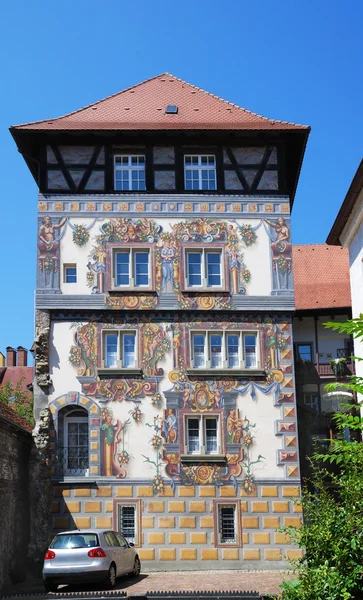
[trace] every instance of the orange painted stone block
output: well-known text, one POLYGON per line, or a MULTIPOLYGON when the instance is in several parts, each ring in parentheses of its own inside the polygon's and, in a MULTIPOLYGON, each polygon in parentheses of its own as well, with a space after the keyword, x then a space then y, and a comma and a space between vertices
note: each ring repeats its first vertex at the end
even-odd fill
POLYGON ((206 544, 207 542, 207 536, 206 532, 201 532, 197 533, 193 532, 192 531, 190 539, 192 544, 206 544))
POLYGON ((297 486, 284 486, 282 489, 282 496, 285 497, 299 497, 300 495, 300 488, 297 486))
POLYGON ((200 497, 215 497, 216 495, 216 490, 214 486, 201 486, 200 489, 199 493, 200 497))
POLYGON ((253 536, 253 540, 254 544, 270 544, 270 534, 268 533, 255 533, 253 536))
POLYGON ((236 496, 236 492, 233 486, 222 486, 220 489, 220 496, 223 497, 234 497, 236 496))
POLYGON ((243 559, 246 560, 260 560, 260 550, 258 549, 244 549, 243 552, 243 559))
POLYGON ((243 517, 242 522, 242 524, 243 528, 252 529, 258 528, 259 526, 259 518, 257 517, 243 517))
POLYGON ((241 508, 241 512, 247 512, 248 510, 248 505, 247 501, 241 501, 240 504, 241 508))
POLYGON ((242 541, 243 545, 247 545, 249 542, 249 533, 243 532, 242 535, 242 541))
POLYGON ((95 415, 99 414, 99 409, 96 405, 92 405, 90 409, 90 413, 93 415, 95 415))
POLYGON ((301 513, 303 512, 303 508, 301 504, 299 502, 295 502, 293 506, 293 512, 296 513, 301 513))
POLYGON ((206 512, 206 503, 203 501, 190 501, 189 506, 189 512, 193 512, 204 513, 206 512))
POLYGON ((268 512, 268 503, 267 501, 263 501, 261 502, 252 502, 252 511, 253 513, 268 512))
POLYGON ((102 529, 105 528, 112 528, 112 517, 97 517, 95 520, 95 524, 96 528, 102 529))
POLYGON ((91 489, 89 488, 83 487, 85 488, 76 488, 74 492, 75 497, 90 497, 91 495, 91 489))
POLYGON ((239 551, 237 548, 231 549, 223 549, 222 552, 222 560, 239 560, 239 551))
POLYGON ((90 528, 91 526, 91 518, 89 517, 76 517, 74 519, 76 527, 81 529, 82 528, 90 528))
POLYGON ((101 502, 97 502, 95 501, 93 502, 86 502, 85 505, 85 512, 89 513, 91 512, 95 512, 100 513, 101 511, 101 502))
POLYGON ((154 528, 154 517, 150 517, 142 516, 142 527, 145 528, 154 528))
POLYGON ((291 543, 291 539, 289 535, 284 533, 276 532, 274 536, 275 545, 276 544, 289 544, 291 543))
POLYGON ((116 496, 119 497, 132 497, 133 493, 133 491, 132 486, 121 486, 116 488, 116 496))
POLYGON ((263 488, 262 486, 261 495, 264 497, 278 497, 278 487, 276 486, 264 486, 263 488))
POLYGON ((97 438, 98 438, 99 432, 96 430, 91 430, 90 435, 90 437, 94 439, 97 438))
POLYGON ((162 501, 153 501, 148 503, 148 512, 151 513, 163 513, 164 511, 164 502, 162 501))
POLYGON ((196 521, 195 517, 180 517, 180 527, 181 529, 190 528, 195 528, 196 526, 196 521))
POLYGON ((257 495, 257 490, 255 486, 254 491, 253 489, 251 493, 249 493, 244 489, 242 487, 241 492, 241 496, 246 497, 256 497, 257 495))
POLYGON ((196 560, 197 558, 197 550, 195 549, 181 549, 180 552, 180 556, 181 560, 196 560))
POLYGON ((137 488, 137 496, 140 497, 153 497, 154 495, 153 489, 152 486, 141 486, 137 488))
POLYGON ((203 528, 213 528, 214 526, 213 517, 209 517, 209 516, 207 517, 201 517, 200 520, 200 526, 203 528))
POLYGON ((206 548, 202 548, 201 554, 202 560, 218 560, 218 549, 206 548))
POLYGON ((99 497, 112 497, 112 488, 110 487, 99 487, 96 491, 96 496, 99 497))
POLYGON ((94 441, 90 443, 90 446, 91 450, 97 450, 99 449, 99 445, 97 441, 94 441))
POLYGON ((51 505, 51 512, 54 513, 59 513, 60 511, 60 503, 58 502, 52 502, 51 505))
POLYGON ((284 526, 289 527, 301 527, 302 522, 300 517, 285 517, 284 520, 284 526))
POLYGON ((65 530, 69 529, 70 524, 69 526, 70 520, 68 516, 66 517, 58 517, 54 518, 53 525, 54 523, 54 529, 61 529, 65 530))
POLYGON ((173 532, 169 534, 169 543, 172 544, 185 544, 186 542, 186 534, 182 532, 173 532))
POLYGON ((105 512, 113 512, 113 503, 112 501, 110 502, 106 502, 105 505, 105 512))
POLYGON ((160 494, 161 496, 168 497, 173 497, 174 495, 174 493, 171 487, 169 486, 165 486, 163 490, 160 494))
POLYGON ((79 513, 80 511, 80 502, 74 501, 66 501, 66 505, 69 512, 72 513, 79 513))
POLYGON ((68 497, 72 494, 71 493, 70 489, 65 489, 61 487, 56 486, 53 490, 53 495, 56 497, 68 497))
POLYGON ((153 549, 138 548, 138 554, 141 561, 151 560, 155 560, 155 550, 153 549))
POLYGON ((164 544, 165 542, 165 534, 160 532, 152 532, 148 533, 148 543, 151 544, 164 544))
POLYGON ((174 512, 183 513, 185 512, 185 502, 183 501, 170 501, 168 504, 168 512, 170 513, 174 512))
POLYGON ((286 549, 285 553, 288 560, 296 560, 302 558, 303 554, 303 553, 302 549, 286 549))
POLYGON ((279 549, 266 549, 265 552, 265 560, 276 561, 280 561, 282 558, 281 550, 279 549))
POLYGON ((91 466, 90 469, 90 473, 94 475, 98 475, 99 473, 99 467, 97 466, 91 466))
POLYGON ((279 517, 264 517, 263 520, 263 528, 268 529, 275 529, 279 527, 280 525, 280 521, 279 517))
POLYGON ((163 518, 159 518, 158 524, 159 528, 175 528, 175 517, 161 517, 163 518))
POLYGON ((283 501, 279 502, 273 502, 273 512, 289 512, 289 503, 286 501, 283 501))
POLYGON ((176 550, 174 549, 168 549, 164 548, 166 549, 159 549, 159 559, 162 560, 166 560, 175 561, 176 559, 176 550))
POLYGON ((195 495, 195 487, 193 486, 180 486, 178 489, 178 493, 179 497, 194 497, 195 495))

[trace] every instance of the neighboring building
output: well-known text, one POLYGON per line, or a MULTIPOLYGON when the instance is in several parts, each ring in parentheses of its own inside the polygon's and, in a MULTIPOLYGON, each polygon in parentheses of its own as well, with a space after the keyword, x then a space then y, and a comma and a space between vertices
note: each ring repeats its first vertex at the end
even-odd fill
POLYGON ((308 457, 312 454, 314 442, 319 440, 323 444, 332 434, 334 426, 330 417, 339 410, 341 403, 348 402, 352 397, 351 393, 343 391, 327 392, 324 387, 329 383, 338 381, 347 382, 347 378, 354 373, 355 365, 351 359, 353 352, 353 342, 350 336, 324 327, 324 323, 331 321, 344 322, 351 317, 351 304, 348 250, 341 247, 334 247, 323 244, 313 245, 293 245, 293 255, 296 311, 293 321, 294 357, 295 367, 296 393, 298 411, 300 460, 302 478, 307 477, 310 473, 308 457))
POLYGON ((9 382, 15 388, 20 381, 21 386, 24 391, 30 390, 32 386, 34 371, 33 367, 28 365, 28 351, 24 348, 20 346, 16 349, 9 346, 6 349, 6 360, 2 353, 0 353, 0 387, 5 385, 9 382))
MULTIPOLYGON (((363 161, 361 161, 327 239, 327 243, 331 245, 341 245, 349 250, 350 277, 352 300, 352 312, 353 318, 357 318, 363 311, 363 198, 363 161)), ((363 340, 354 339, 354 354, 358 357, 363 357, 363 340)), ((363 362, 357 360, 356 367, 356 375, 363 378, 363 362)), ((363 402, 363 396, 358 395, 358 401, 363 402)))
POLYGON ((298 497, 300 482, 291 320, 294 307, 290 213, 310 128, 262 117, 221 99, 166 73, 63 117, 12 127, 11 132, 39 187, 38 252, 35 359, 35 416, 44 441, 46 436, 47 406, 52 416, 49 448, 52 454, 53 501, 47 512, 38 506, 33 521, 41 532, 51 507, 51 530, 57 531, 75 527, 114 527, 136 543, 145 570, 252 568, 285 568, 287 559, 300 555, 275 528, 300 522, 299 508, 292 499, 298 497))

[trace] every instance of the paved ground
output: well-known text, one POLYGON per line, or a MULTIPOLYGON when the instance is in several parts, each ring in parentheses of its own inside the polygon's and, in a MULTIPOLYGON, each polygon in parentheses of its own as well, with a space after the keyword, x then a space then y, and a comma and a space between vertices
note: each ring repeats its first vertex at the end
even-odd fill
MULTIPOLYGON (((148 591, 191 591, 257 591, 261 594, 266 593, 279 594, 279 586, 282 581, 294 577, 289 573, 278 571, 236 571, 200 571, 147 573, 136 579, 125 577, 118 579, 116 588, 125 592, 129 595, 142 594, 148 591)), ((10 596, 16 594, 43 593, 44 589, 41 581, 33 580, 26 583, 14 585, 2 592, 1 596, 10 596)), ((95 588, 83 585, 82 590, 90 591, 95 588)), ((66 592, 72 591, 65 585, 61 591, 66 592)), ((80 589, 72 586, 72 590, 78 591, 80 589)))

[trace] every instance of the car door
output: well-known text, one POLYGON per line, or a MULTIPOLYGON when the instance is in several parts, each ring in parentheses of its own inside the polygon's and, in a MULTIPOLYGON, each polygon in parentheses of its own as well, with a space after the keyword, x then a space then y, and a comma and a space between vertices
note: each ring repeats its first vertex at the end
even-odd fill
POLYGON ((116 575, 119 576, 125 573, 124 567, 124 563, 119 542, 115 535, 114 531, 108 531, 104 533, 105 539, 108 546, 108 552, 110 556, 116 565, 116 575))
POLYGON ((134 548, 130 547, 126 539, 119 533, 115 531, 115 536, 116 536, 121 549, 122 549, 122 557, 124 565, 124 573, 130 573, 134 567, 135 553, 134 548))

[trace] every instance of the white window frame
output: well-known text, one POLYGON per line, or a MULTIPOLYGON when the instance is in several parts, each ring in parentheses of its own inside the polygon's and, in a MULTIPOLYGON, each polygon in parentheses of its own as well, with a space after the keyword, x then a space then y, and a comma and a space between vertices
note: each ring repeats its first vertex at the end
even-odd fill
POLYGON ((150 248, 134 247, 130 248, 122 249, 114 249, 112 257, 113 263, 113 272, 112 281, 114 289, 141 290, 150 290, 152 285, 151 270, 151 255, 150 248), (136 257, 137 253, 148 254, 148 283, 145 285, 136 285, 136 257), (117 284, 117 275, 116 271, 117 267, 117 254, 129 254, 129 284, 117 284))
POLYGON ((184 251, 185 277, 185 289, 190 290, 199 290, 203 289, 210 290, 223 290, 224 288, 225 275, 224 270, 224 252, 222 248, 196 248, 186 247, 184 251), (208 254, 220 254, 220 285, 212 285, 208 286, 207 257, 208 254), (189 265, 188 256, 194 254, 201 255, 201 285, 189 285, 189 265))
POLYGON ((110 370, 110 371, 123 369, 125 370, 138 368, 138 338, 136 330, 130 330, 126 329, 118 330, 107 329, 102 332, 102 368, 110 370), (123 336, 133 334, 135 337, 135 364, 132 366, 128 366, 124 367, 123 364, 124 360, 123 355, 123 336), (117 335, 117 364, 114 366, 107 366, 106 343, 106 339, 107 335, 117 335))
MULTIPOLYGON (((83 417, 79 416, 72 417, 70 412, 70 416, 64 416, 63 426, 64 428, 64 449, 66 452, 66 456, 63 457, 64 464, 68 466, 68 451, 69 447, 68 440, 68 424, 73 423, 86 423, 88 426, 89 420, 87 415, 83 417)), ((88 432, 88 444, 87 451, 88 449, 87 460, 87 466, 83 469, 72 469, 65 467, 63 471, 65 476, 80 475, 88 476, 89 472, 89 459, 90 461, 89 452, 89 430, 88 432)))
MULTIPOLYGON (((121 191, 132 192, 139 191, 146 191, 146 158, 144 154, 116 154, 114 157, 114 191, 121 191), (143 186, 138 185, 137 189, 133 189, 132 184, 134 180, 132 178, 132 172, 142 172, 144 173, 143 186), (124 179, 120 180, 116 178, 116 174, 121 172, 121 174, 128 172, 128 189, 123 188, 124 179), (131 162, 134 158, 138 159, 136 163, 131 162), (116 187, 118 183, 122 184, 120 188, 116 187), (121 164, 117 162, 117 159, 121 159, 121 164), (143 162, 138 162, 141 157, 143 162), (127 162, 123 161, 127 158, 127 162)), ((138 184, 140 184, 139 179, 137 179, 138 184)))
POLYGON ((136 546, 141 546, 142 537, 141 526, 141 502, 139 499, 121 500, 116 499, 114 505, 114 522, 115 530, 123 536, 128 542, 132 542, 136 546), (130 507, 134 508, 134 525, 135 535, 133 540, 131 537, 125 535, 121 530, 121 509, 124 507, 130 507))
MULTIPOLYGON (((185 191, 216 191, 217 189, 216 155, 212 154, 184 154, 184 179, 185 191), (214 171, 214 177, 215 187, 210 187, 203 189, 202 171, 214 171), (198 173, 198 188, 187 189, 187 179, 186 174, 187 170, 198 173), (213 164, 202 164, 202 158, 213 158, 214 160, 213 164), (186 164, 186 160, 190 158, 193 161, 194 158, 194 164, 186 164)), ((192 184, 194 181, 192 179, 192 184)), ((208 181, 209 184, 209 178, 208 181)))
POLYGON ((219 456, 222 454, 221 419, 219 414, 207 412, 209 413, 200 414, 196 413, 184 415, 184 454, 190 456, 219 456), (217 423, 217 450, 214 452, 207 452, 206 447, 207 447, 206 428, 206 420, 212 418, 216 419, 217 423), (193 419, 199 421, 199 451, 189 451, 189 436, 188 421, 193 419))
POLYGON ((239 370, 254 370, 260 368, 259 331, 233 330, 190 330, 190 357, 191 367, 194 369, 207 369, 216 370, 220 369, 239 370), (212 367, 211 354, 211 347, 210 340, 212 335, 222 335, 222 364, 216 367, 212 367), (229 335, 234 335, 239 336, 238 353, 238 364, 233 367, 228 366, 228 351, 227 336, 229 335), (246 366, 245 336, 254 335, 256 338, 256 365, 251 367, 246 366), (204 366, 195 366, 194 353, 194 335, 205 335, 204 354, 204 366))
POLYGON ((225 502, 227 503, 217 503, 217 519, 218 541, 218 545, 229 546, 231 545, 236 546, 238 543, 239 538, 238 531, 238 524, 237 507, 237 503, 231 503, 225 502), (227 541, 222 540, 222 523, 221 510, 225 508, 233 508, 234 526, 234 538, 227 541))
POLYGON ((74 263, 70 263, 68 264, 64 264, 63 267, 63 283, 68 284, 73 284, 77 283, 77 265, 74 263), (70 269, 75 269, 75 274, 76 280, 71 282, 67 281, 67 270, 70 269))

